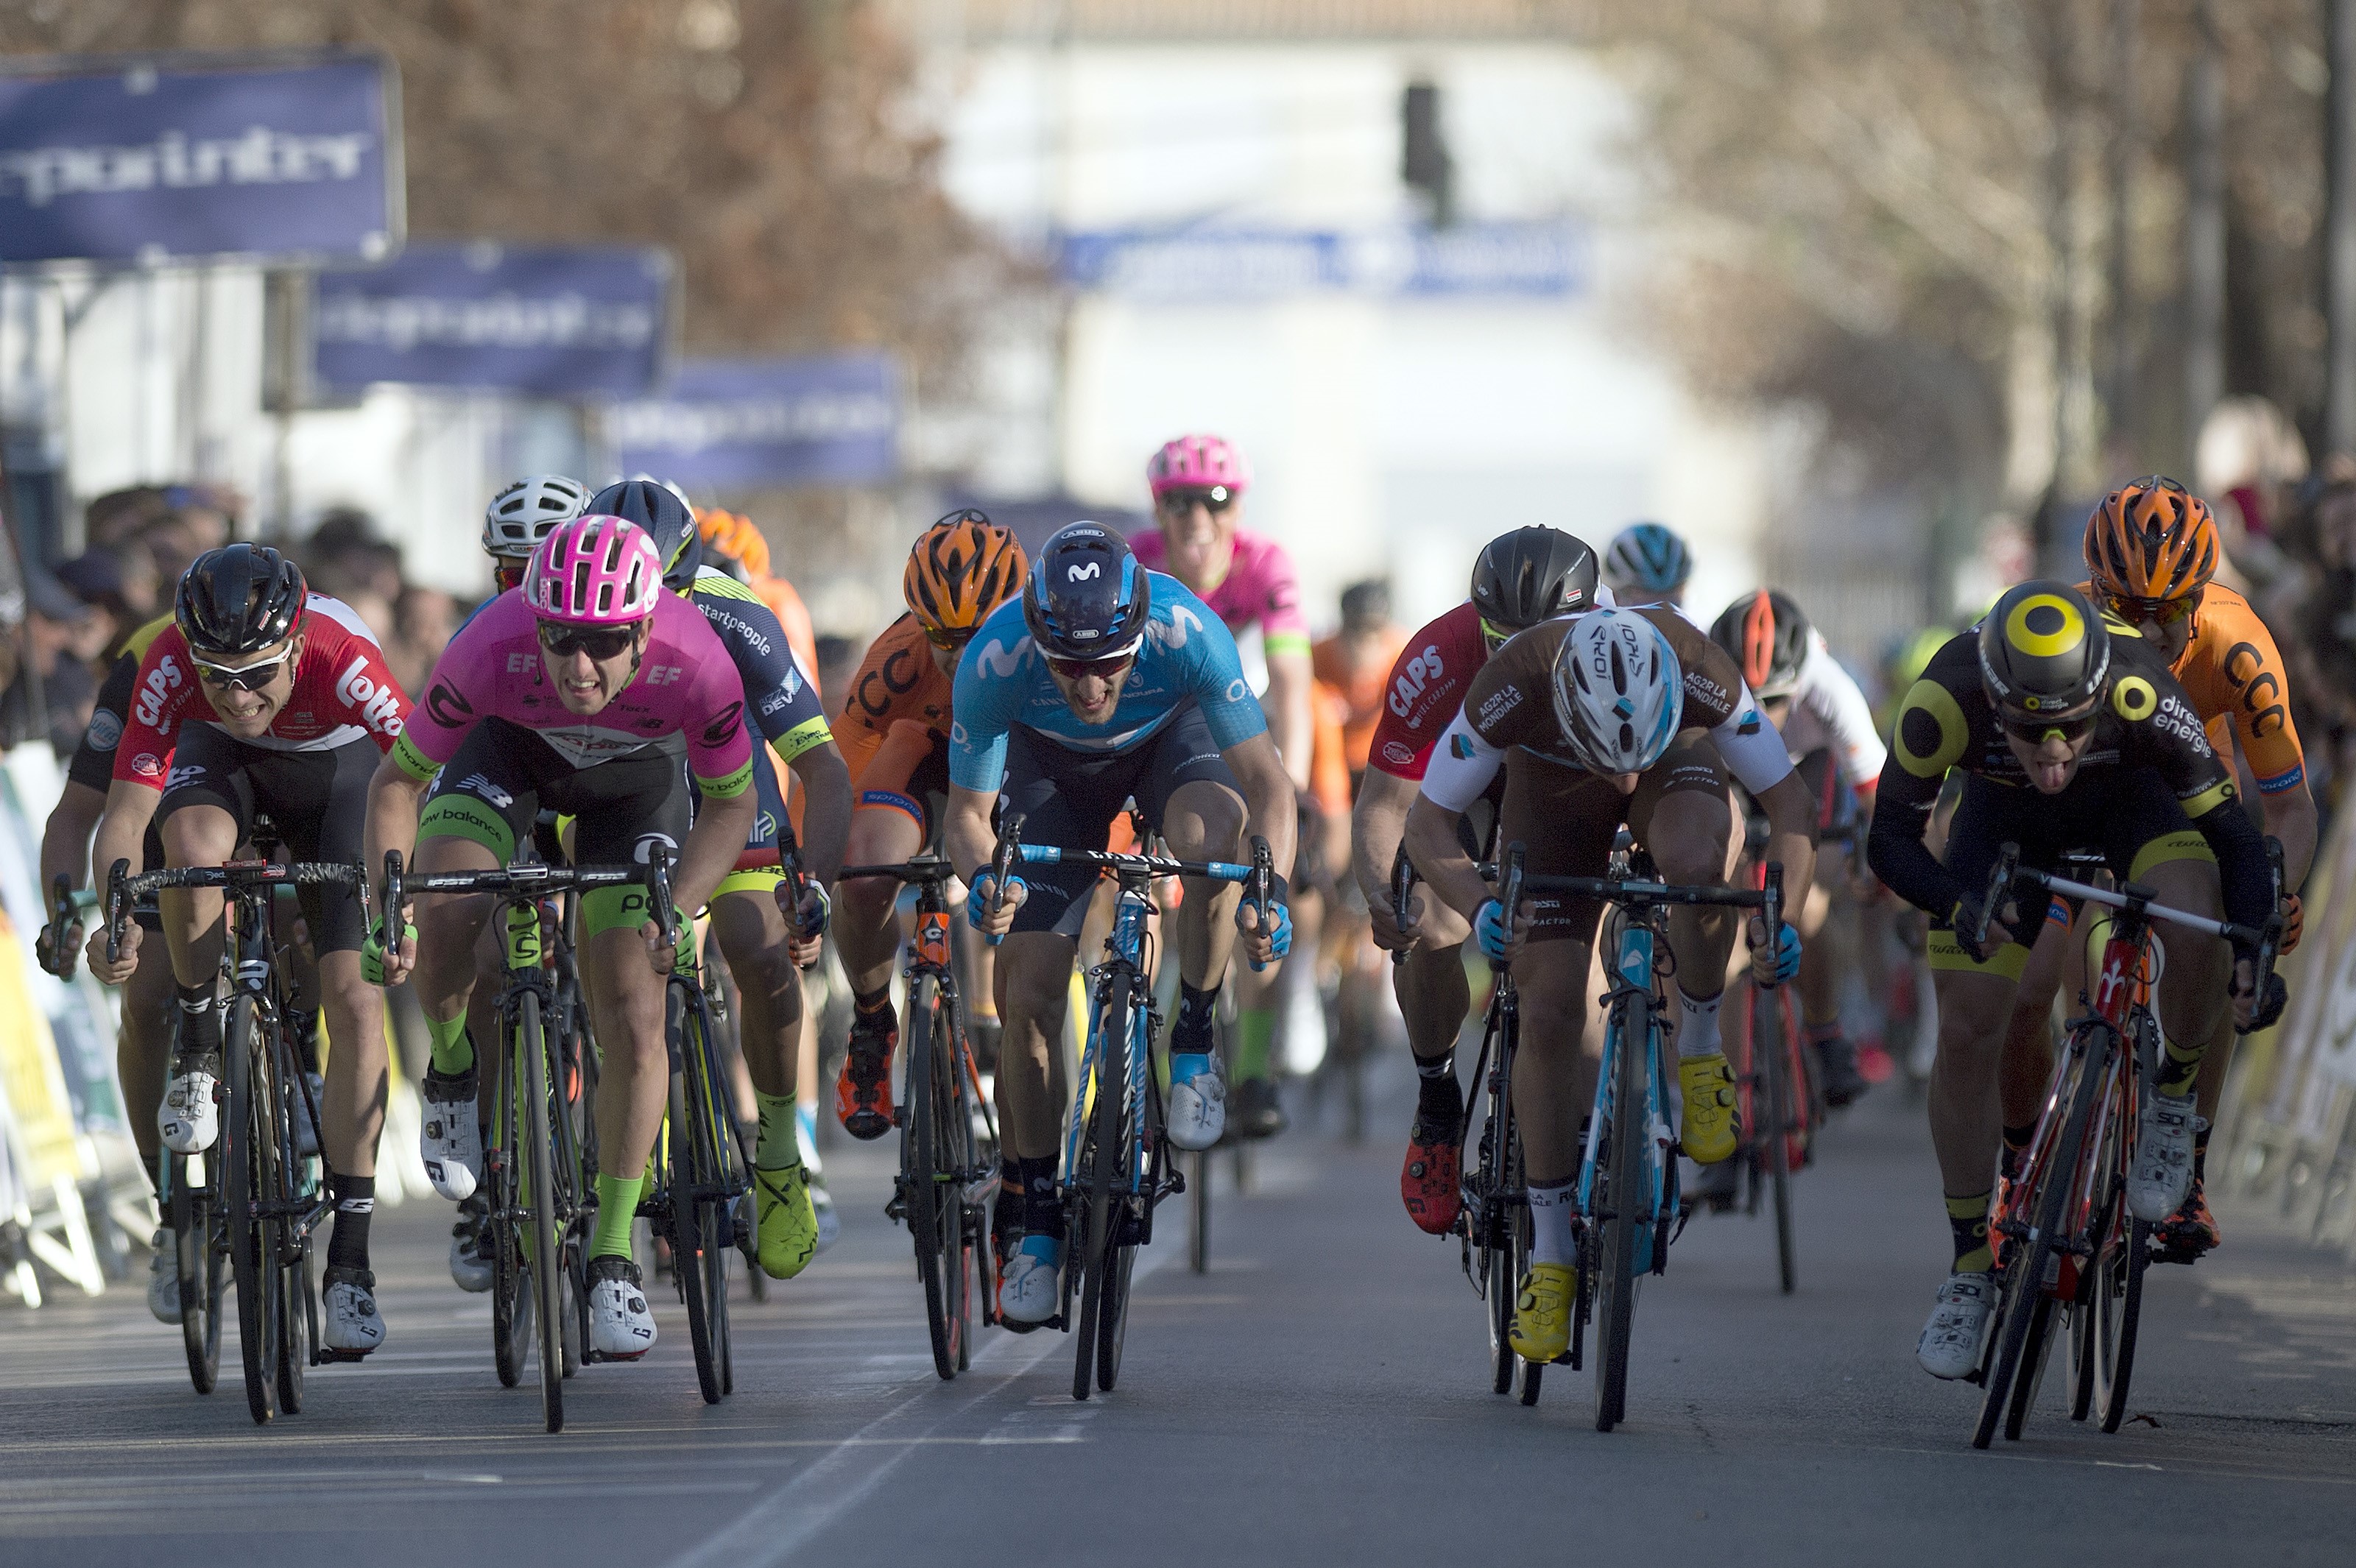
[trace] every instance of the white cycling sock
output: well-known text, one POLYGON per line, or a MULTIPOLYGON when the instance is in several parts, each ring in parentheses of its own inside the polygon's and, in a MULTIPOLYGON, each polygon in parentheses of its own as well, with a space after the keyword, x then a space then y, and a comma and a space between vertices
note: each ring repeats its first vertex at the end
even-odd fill
POLYGON ((1719 1024, 1719 1013, 1723 992, 1703 999, 1691 997, 1681 985, 1675 988, 1682 1019, 1676 1044, 1680 1060, 1718 1054, 1721 1050, 1719 1024))
POLYGON ((1528 1199, 1532 1218, 1532 1263, 1569 1265, 1575 1262, 1576 1248, 1573 1223, 1576 1177, 1547 1184, 1531 1183, 1528 1188, 1528 1199))

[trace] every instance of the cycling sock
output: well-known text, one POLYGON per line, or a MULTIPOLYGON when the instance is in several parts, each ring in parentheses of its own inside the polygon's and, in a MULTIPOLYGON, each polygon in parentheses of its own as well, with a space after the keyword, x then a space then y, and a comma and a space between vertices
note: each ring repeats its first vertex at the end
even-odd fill
POLYGON ((367 1270, 369 1234, 374 1203, 375 1178, 337 1174, 331 1179, 337 1215, 327 1248, 327 1265, 367 1270))
POLYGON ((1055 1179, 1056 1157, 1017 1157, 1016 1165, 1023 1196, 1023 1230, 1026 1234, 1049 1236, 1060 1239, 1064 1233, 1064 1209, 1055 1179))
POLYGON ((624 1178, 600 1172, 594 1177, 598 1204, 597 1220, 589 1257, 612 1256, 631 1257, 631 1231, 645 1179, 643 1174, 624 1178))
POLYGON ((2162 1095, 2173 1098, 2188 1097, 2194 1093, 2195 1083, 2206 1048, 2205 1040, 2186 1049, 2174 1039, 2166 1040, 2165 1054, 2158 1092, 2162 1095))
POLYGON ((1274 1008, 1238 1009, 1234 1061, 1234 1078, 1238 1083, 1267 1077, 1278 1016, 1274 1008))
POLYGON ((433 1071, 444 1077, 460 1077, 475 1066, 476 1051, 467 1029, 466 1014, 463 1010, 447 1021, 437 1021, 429 1017, 426 1021, 431 1040, 431 1060, 433 1071))
POLYGON ((1209 1050, 1215 1025, 1215 1014, 1220 988, 1198 989, 1183 981, 1182 976, 1180 999, 1173 1036, 1174 1051, 1179 1041, 1194 1042, 1194 1049, 1206 1053, 1209 1050))
POLYGON ((1677 1053, 1680 1059, 1688 1059, 1721 1053, 1719 1023, 1719 1015, 1723 992, 1706 998, 1697 998, 1688 994, 1680 984, 1675 988, 1682 1022, 1677 1037, 1677 1053))
POLYGON ((1988 1242, 1988 1213, 1992 1191, 1965 1197, 1948 1196, 1944 1200, 1953 1236, 1955 1256, 1952 1270, 1957 1273, 1989 1273, 1995 1265, 1988 1242))
POLYGON ((759 1130, 755 1158, 755 1168, 775 1171, 789 1169, 801 1163, 795 1099, 792 1094, 774 1095, 755 1089, 755 1097, 758 1112, 759 1130))
POLYGON ((1454 1083, 1454 1050, 1452 1045, 1433 1057, 1413 1056, 1419 1079, 1428 1083, 1443 1079, 1454 1083))
POLYGON ((1416 1121, 1418 1129, 1443 1136, 1454 1134, 1463 1114, 1462 1091, 1454 1074, 1452 1051, 1432 1060, 1416 1059, 1419 1080, 1416 1121))
POLYGON ((1573 1224, 1576 1177, 1567 1177, 1552 1183, 1529 1182, 1527 1193, 1532 1222, 1531 1258, 1533 1264, 1573 1264, 1576 1246, 1573 1224))
POLYGON ((860 991, 854 988, 852 1000, 857 1012, 873 1013, 882 1010, 890 1005, 891 997, 890 985, 888 979, 885 985, 871 992, 860 991))
POLYGON ((218 1054, 221 1049, 221 1025, 216 1001, 215 983, 209 981, 196 986, 175 985, 180 1014, 180 1044, 182 1054, 218 1054))

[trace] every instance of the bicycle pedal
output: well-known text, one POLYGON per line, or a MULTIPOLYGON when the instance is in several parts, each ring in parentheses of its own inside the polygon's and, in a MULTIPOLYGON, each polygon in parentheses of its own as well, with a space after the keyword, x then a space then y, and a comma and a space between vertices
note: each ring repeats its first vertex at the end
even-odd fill
POLYGON ((322 1346, 317 1351, 316 1364, 355 1364, 364 1360, 370 1352, 341 1350, 322 1346))

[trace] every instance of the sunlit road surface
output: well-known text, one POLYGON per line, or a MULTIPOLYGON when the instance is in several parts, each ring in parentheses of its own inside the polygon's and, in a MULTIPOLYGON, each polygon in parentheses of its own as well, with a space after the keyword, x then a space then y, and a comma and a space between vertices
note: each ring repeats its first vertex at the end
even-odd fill
POLYGON ((1914 1366, 1912 1343, 1944 1266, 1944 1229, 1920 1110, 1888 1093, 1845 1115, 1800 1181, 1801 1288, 1780 1296, 1764 1221, 1697 1218, 1640 1301, 1626 1425, 1598 1435, 1588 1377, 1552 1368, 1534 1410, 1488 1392, 1483 1318, 1448 1243, 1415 1232, 1395 1196, 1405 1073, 1385 1074, 1376 1136, 1364 1148, 1299 1131, 1258 1156, 1251 1196, 1223 1191, 1211 1271, 1190 1273, 1174 1202, 1141 1273, 1119 1389, 1083 1405, 1070 1400, 1070 1340, 986 1331, 972 1371, 948 1384, 933 1375, 905 1234, 883 1220, 890 1145, 838 1152, 831 1169, 845 1233, 802 1279, 735 1302, 736 1393, 713 1408, 697 1396, 683 1316, 666 1283, 654 1292, 663 1339, 644 1363, 588 1368, 567 1386, 568 1430, 544 1435, 533 1386, 502 1391, 491 1369, 487 1298, 459 1295, 445 1275, 446 1208, 416 1202, 379 1216, 376 1263, 391 1341, 363 1367, 315 1369, 305 1412, 257 1429, 246 1415, 230 1326, 219 1393, 191 1392, 175 1331, 154 1322, 131 1287, 0 1318, 0 1564, 444 1566, 454 1564, 1070 1563, 1576 1563, 1890 1564, 1960 1552, 1972 1562, 2349 1563, 2356 1532, 2356 1278, 2230 1212, 2226 1250, 2197 1267, 2153 1270, 2130 1424, 2113 1437, 2067 1421, 2058 1366, 2025 1440, 1976 1455, 1965 1444, 1977 1390, 1933 1382, 1914 1366))

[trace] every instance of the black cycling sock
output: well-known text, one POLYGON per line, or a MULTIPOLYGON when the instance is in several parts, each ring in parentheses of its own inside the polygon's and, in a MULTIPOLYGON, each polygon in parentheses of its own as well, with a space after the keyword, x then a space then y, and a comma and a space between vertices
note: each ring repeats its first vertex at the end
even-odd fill
POLYGON ((1416 1058, 1419 1078, 1416 1120, 1419 1126, 1442 1136, 1453 1134, 1463 1112, 1462 1092, 1454 1072, 1452 1053, 1428 1061, 1416 1058))
POLYGON ((1994 1268, 1993 1254, 1988 1243, 1988 1225, 1991 1191, 1965 1197, 1947 1197, 1944 1201, 1953 1236, 1955 1273, 1988 1273, 1994 1268))
POLYGON ((891 998, 890 987, 888 979, 884 986, 871 992, 863 992, 854 989, 853 997, 854 1007, 857 1011, 864 1013, 873 1013, 884 1010, 889 1007, 891 998))
POLYGON ((1023 1229, 1026 1233, 1061 1238, 1064 1233, 1064 1209, 1055 1177, 1057 1158, 1054 1156, 1017 1158, 1016 1164, 1023 1196, 1023 1229))
POLYGON ((1173 1035, 1173 1049, 1205 1052, 1210 1051, 1219 987, 1198 989, 1182 978, 1179 1005, 1173 1035))
POLYGON ((217 1005, 215 985, 210 981, 196 986, 175 985, 181 1016, 180 1046, 183 1054, 218 1054, 221 1048, 221 1026, 217 1005))
POLYGON ((327 1248, 328 1266, 344 1266, 364 1270, 368 1267, 369 1231, 374 1205, 375 1178, 337 1174, 331 1184, 336 1202, 336 1219, 327 1248))

